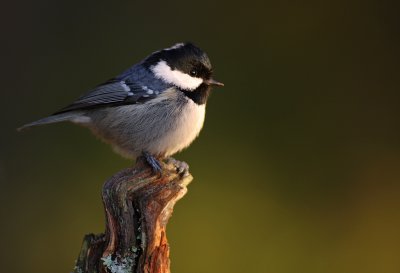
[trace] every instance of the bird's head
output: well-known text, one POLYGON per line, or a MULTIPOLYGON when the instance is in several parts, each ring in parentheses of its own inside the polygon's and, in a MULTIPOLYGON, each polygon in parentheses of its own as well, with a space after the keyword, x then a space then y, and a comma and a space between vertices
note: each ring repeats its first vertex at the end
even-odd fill
POLYGON ((209 89, 212 86, 223 86, 223 84, 217 81, 212 78, 212 67, 209 59, 206 53, 196 46, 191 43, 178 43, 171 47, 155 52, 144 60, 144 65, 153 73, 155 77, 184 91, 194 91, 200 88, 204 89, 205 88, 209 89))

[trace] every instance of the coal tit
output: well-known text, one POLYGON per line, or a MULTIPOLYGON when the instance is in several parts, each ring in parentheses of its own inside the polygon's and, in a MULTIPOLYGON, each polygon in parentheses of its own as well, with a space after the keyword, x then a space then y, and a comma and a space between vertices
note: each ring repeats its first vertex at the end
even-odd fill
POLYGON ((162 169, 159 160, 167 158, 190 145, 197 136, 202 128, 205 116, 205 108, 212 86, 223 86, 223 84, 213 79, 211 63, 206 53, 192 43, 179 43, 173 46, 153 53, 139 63, 131 67, 119 75, 96 87, 69 105, 50 116, 22 126, 19 130, 34 126, 67 121, 87 127, 96 135, 111 145, 115 151, 125 157, 135 159, 142 155, 157 173, 162 169))

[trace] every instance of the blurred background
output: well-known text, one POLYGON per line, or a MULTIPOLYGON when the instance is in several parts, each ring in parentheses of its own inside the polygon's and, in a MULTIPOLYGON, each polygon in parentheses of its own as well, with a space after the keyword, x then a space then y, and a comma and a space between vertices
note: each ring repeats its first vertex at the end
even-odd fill
POLYGON ((95 139, 88 130, 69 124, 59 124, 17 133, 14 128, 60 109, 94 86, 121 72, 154 51, 181 41, 192 41, 208 52, 215 70, 215 78, 225 83, 225 87, 214 91, 208 105, 206 123, 201 135, 189 149, 175 157, 187 161, 195 178, 185 198, 177 204, 168 228, 173 273, 249 272, 254 273, 400 273, 400 122, 399 94, 400 32, 399 1, 252 1, 239 2, 231 1, 80 1, 20 0, 3 4, 0 20, 2 65, 0 159, 1 271, 9 273, 31 272, 50 273, 71 271, 79 251, 84 233, 103 233, 104 219, 100 193, 103 182, 114 173, 133 164, 112 152, 110 147, 95 139))

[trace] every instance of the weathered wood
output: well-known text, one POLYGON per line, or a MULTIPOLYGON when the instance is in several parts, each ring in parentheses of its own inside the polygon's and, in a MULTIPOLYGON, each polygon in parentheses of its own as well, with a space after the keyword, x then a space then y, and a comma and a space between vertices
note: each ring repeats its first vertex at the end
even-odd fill
POLYGON ((90 234, 85 236, 80 253, 74 271, 76 273, 169 273, 169 248, 166 235, 166 225, 172 213, 174 204, 187 192, 186 186, 192 181, 192 176, 187 172, 178 172, 175 163, 162 163, 162 175, 155 175, 147 165, 140 159, 135 166, 121 171, 104 183, 102 195, 106 218, 106 230, 104 234, 96 235, 90 234))

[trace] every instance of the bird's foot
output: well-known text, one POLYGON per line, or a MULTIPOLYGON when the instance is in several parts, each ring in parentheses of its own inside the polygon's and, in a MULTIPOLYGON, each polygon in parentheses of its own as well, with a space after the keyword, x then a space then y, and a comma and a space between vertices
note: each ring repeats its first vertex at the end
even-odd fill
POLYGON ((156 174, 161 175, 162 173, 162 167, 160 162, 153 156, 147 152, 143 152, 142 154, 144 158, 147 163, 152 169, 153 173, 156 174))
POLYGON ((177 160, 171 157, 170 157, 166 159, 166 163, 168 164, 172 164, 175 166, 177 173, 183 176, 185 176, 189 174, 189 166, 186 162, 180 161, 177 160))

